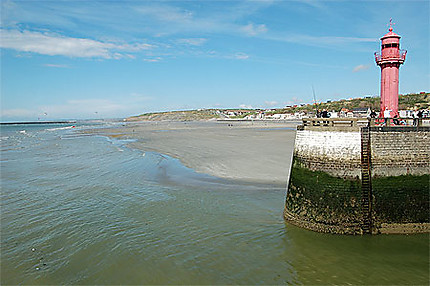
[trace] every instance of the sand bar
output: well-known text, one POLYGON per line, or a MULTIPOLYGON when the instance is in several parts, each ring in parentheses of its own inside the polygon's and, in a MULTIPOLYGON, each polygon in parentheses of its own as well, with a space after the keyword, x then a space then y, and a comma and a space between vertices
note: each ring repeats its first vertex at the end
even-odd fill
POLYGON ((132 122, 118 128, 93 130, 92 132, 119 138, 134 138, 138 141, 128 144, 132 147, 146 151, 154 151, 177 158, 186 166, 200 172, 223 178, 251 182, 278 184, 286 184, 288 178, 297 122, 215 122, 132 122))

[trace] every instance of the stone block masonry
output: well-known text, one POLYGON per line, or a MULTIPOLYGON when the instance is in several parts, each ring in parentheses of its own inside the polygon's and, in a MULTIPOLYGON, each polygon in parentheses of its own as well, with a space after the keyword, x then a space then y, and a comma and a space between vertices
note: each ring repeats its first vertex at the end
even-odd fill
POLYGON ((359 176, 360 172, 359 164, 360 160, 360 132, 319 131, 305 130, 298 130, 296 134, 295 148, 294 153, 301 163, 304 166, 310 170, 317 171, 323 171, 332 176, 353 178, 359 176))
POLYGON ((354 125, 349 128, 337 128, 330 124, 322 124, 317 126, 309 126, 303 125, 298 127, 285 205, 284 216, 288 222, 314 231, 345 234, 382 233, 414 233, 430 231, 429 217, 430 169, 430 127, 371 127, 354 125))
POLYGON ((372 166, 373 176, 380 176, 384 177, 389 176, 412 175, 417 176, 429 174, 430 150, 430 133, 427 127, 409 128, 385 127, 383 128, 373 127, 369 129, 371 133, 372 159, 372 166), (395 144, 390 144, 389 142, 395 142, 395 144))

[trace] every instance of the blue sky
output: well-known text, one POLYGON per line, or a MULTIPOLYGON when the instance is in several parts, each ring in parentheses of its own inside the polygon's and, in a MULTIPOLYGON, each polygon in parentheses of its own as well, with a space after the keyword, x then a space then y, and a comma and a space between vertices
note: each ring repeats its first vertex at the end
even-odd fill
POLYGON ((393 18, 395 32, 402 36, 401 47, 408 50, 407 60, 400 70, 400 93, 428 91, 430 78, 429 41, 429 1, 319 1, 315 0, 265 1, 238 0, 234 1, 35 1, 2 0, 1 8, 1 121, 38 120, 126 117, 147 112, 203 108, 263 108, 282 107, 288 104, 313 102, 312 85, 318 101, 333 100, 379 94, 380 68, 375 64, 373 53, 379 50, 379 38, 388 32, 388 19, 393 18))

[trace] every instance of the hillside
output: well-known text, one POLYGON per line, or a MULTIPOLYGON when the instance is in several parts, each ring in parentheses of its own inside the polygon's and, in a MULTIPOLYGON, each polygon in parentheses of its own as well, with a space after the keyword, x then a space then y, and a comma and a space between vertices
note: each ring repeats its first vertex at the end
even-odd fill
MULTIPOLYGON (((352 110, 356 108, 370 108, 374 111, 379 112, 380 97, 365 97, 352 99, 313 104, 307 104, 284 108, 267 110, 257 109, 250 109, 246 110, 240 109, 205 109, 182 111, 175 111, 151 113, 144 114, 127 118, 126 121, 196 121, 231 118, 239 119, 251 114, 263 113, 267 116, 275 114, 293 114, 299 112, 314 113, 316 109, 322 110, 326 109, 329 111, 339 111, 342 109, 352 110)), ((399 110, 412 109, 430 109, 430 93, 420 93, 418 94, 408 94, 399 96, 399 110)))
POLYGON ((203 109, 199 110, 177 111, 162 112, 156 113, 148 113, 140 115, 127 118, 126 121, 164 121, 168 120, 173 121, 197 121, 215 119, 222 118, 220 111, 215 109, 203 109))
MULTIPOLYGON (((308 104, 304 106, 300 106, 289 108, 282 109, 286 112, 290 112, 307 111, 307 112, 314 111, 316 108, 321 110, 324 109, 338 111, 344 108, 351 110, 358 108, 370 108, 378 113, 380 109, 380 97, 365 97, 363 98, 359 98, 322 103, 314 104, 308 104)), ((416 108, 421 109, 428 109, 430 106, 430 93, 420 93, 416 94, 408 94, 399 96, 399 110, 414 109, 416 108)))

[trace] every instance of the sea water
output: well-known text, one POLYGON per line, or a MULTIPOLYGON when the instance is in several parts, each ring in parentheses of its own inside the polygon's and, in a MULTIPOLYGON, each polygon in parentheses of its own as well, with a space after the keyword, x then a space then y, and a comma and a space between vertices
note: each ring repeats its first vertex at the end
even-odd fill
POLYGON ((1 126, 1 284, 254 284, 429 284, 429 235, 345 236, 315 233, 286 224, 282 217, 286 186, 258 185, 223 180, 195 172, 183 166, 180 161, 158 153, 129 149, 127 140, 118 140, 82 133, 84 129, 119 125, 119 122, 80 122, 74 127, 69 124, 57 125, 17 125, 1 126))

